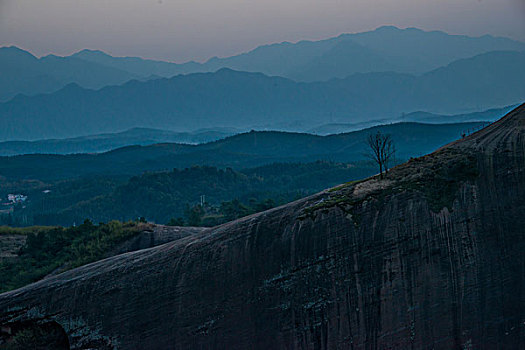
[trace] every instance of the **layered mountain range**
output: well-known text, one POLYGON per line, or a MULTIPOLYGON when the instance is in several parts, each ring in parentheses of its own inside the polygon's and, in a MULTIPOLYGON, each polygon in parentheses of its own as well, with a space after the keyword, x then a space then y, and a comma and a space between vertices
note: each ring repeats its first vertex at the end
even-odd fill
POLYGON ((60 274, 0 296, 1 337, 6 341, 23 331, 37 331, 58 349, 173 348, 288 349, 378 348, 523 348, 525 344, 523 328, 524 250, 525 200, 525 105, 522 105, 494 124, 423 157, 414 159, 391 170, 384 180, 376 177, 342 185, 301 200, 191 235, 157 247, 119 255, 60 274))
MULTIPOLYGON (((312 134, 269 131, 253 131, 239 134, 215 141, 196 145, 173 143, 161 143, 144 146, 133 145, 95 154, 29 154, 5 157, 0 157, 0 173, 5 180, 52 180, 101 175, 134 175, 149 171, 158 171, 202 165, 222 167, 242 168, 259 166, 276 162, 310 162, 318 160, 352 163, 366 160, 367 148, 366 140, 369 134, 380 132, 391 135, 397 147, 396 157, 401 160, 427 153, 449 142, 483 127, 487 122, 479 122, 448 124, 428 124, 405 122, 374 127, 352 132, 333 135, 321 136, 312 134)), ((96 146, 96 138, 87 138, 85 142, 96 146)))
POLYGON ((145 77, 152 75, 168 77, 173 75, 200 72, 211 72, 223 68, 280 76, 299 81, 310 81, 327 80, 333 78, 342 78, 355 73, 390 71, 414 74, 420 74, 447 65, 456 60, 471 57, 482 53, 505 50, 520 51, 525 50, 525 44, 504 38, 493 37, 488 35, 476 38, 460 35, 451 35, 438 31, 428 32, 413 28, 401 29, 391 26, 384 26, 373 31, 353 34, 343 34, 336 37, 318 41, 302 41, 295 43, 286 42, 260 46, 249 52, 225 58, 214 57, 204 63, 191 62, 184 64, 167 64, 163 62, 130 58, 112 57, 100 51, 94 50, 83 50, 71 56, 123 70, 145 77))
POLYGON ((0 105, 0 140, 27 140, 72 137, 107 132, 116 132, 135 127, 160 128, 181 131, 217 126, 243 128, 267 126, 272 129, 279 129, 279 125, 298 123, 302 128, 334 122, 349 123, 380 119, 399 119, 404 112, 422 111, 451 114, 519 103, 525 96, 525 52, 502 51, 488 53, 459 61, 420 76, 398 73, 361 73, 342 79, 336 79, 324 82, 300 83, 284 78, 222 69, 214 73, 198 73, 140 82, 135 80, 120 86, 112 86, 93 91, 73 84, 53 93, 30 97, 20 96, 0 105))
POLYGON ((260 46, 249 52, 225 58, 213 58, 204 63, 190 62, 181 64, 144 59, 136 57, 115 57, 98 50, 82 50, 70 56, 62 57, 51 55, 40 58, 16 47, 5 47, 0 49, 0 101, 9 99, 19 93, 32 95, 44 92, 51 92, 69 83, 75 83, 87 88, 99 88, 103 86, 119 84, 132 79, 147 79, 199 72, 213 72, 222 68, 280 76, 299 81, 314 81, 345 77, 355 73, 393 71, 402 73, 421 74, 447 65, 456 60, 470 57, 491 51, 525 51, 525 43, 487 35, 482 37, 471 37, 459 35, 450 35, 440 31, 426 32, 415 28, 401 29, 392 26, 379 28, 373 31, 354 34, 343 34, 337 37, 316 41, 302 41, 295 43, 286 42, 260 46))
POLYGON ((359 349, 366 348, 501 349, 525 347, 524 315, 525 137, 525 43, 492 36, 474 37, 383 26, 371 32, 342 35, 324 40, 265 45, 235 56, 179 64, 133 57, 115 57, 98 50, 83 50, 68 56, 37 57, 17 47, 0 47, 0 198, 0 221, 9 225, 74 225, 67 229, 56 227, 3 228, 0 239, 0 269, 6 293, 0 294, 0 345, 60 349, 208 349, 359 349), (289 202, 341 182, 369 176, 376 170, 364 158, 368 150, 367 137, 377 134, 389 136, 397 151, 387 174, 348 182, 294 202, 289 202), (174 225, 203 225, 211 228, 186 228, 157 225, 152 221, 174 225))
POLYGON ((0 47, 0 113, 0 141, 77 137, 95 134, 121 132, 133 128, 157 128, 183 132, 204 128, 228 127, 245 129, 260 128, 293 131, 305 131, 326 124, 352 124, 375 120, 397 121, 402 115, 419 111, 441 114, 469 113, 521 103, 525 97, 525 44, 505 38, 486 36, 476 38, 439 32, 427 32, 413 28, 381 27, 374 31, 340 36, 320 41, 287 42, 261 46, 249 52, 226 58, 213 58, 204 63, 191 62, 180 64, 129 57, 114 57, 97 50, 85 50, 63 57, 52 55, 39 58, 17 47, 0 47))
MULTIPOLYGON (((133 128, 123 132, 100 134, 61 139, 47 139, 31 141, 10 141, 0 142, 0 156, 8 156, 28 154, 63 154, 86 153, 98 153, 133 145, 149 145, 159 143, 173 143, 194 144, 205 143, 248 131, 246 129, 226 128, 217 128, 201 129, 190 132, 177 132, 166 130, 142 128, 133 128)), ((451 132, 436 144, 429 144, 430 149, 436 146, 447 137, 456 138, 461 131, 469 132, 469 128, 476 128, 484 122, 493 122, 517 106, 509 106, 503 108, 491 109, 486 111, 456 115, 440 115, 424 112, 414 112, 400 117, 398 122, 405 122, 404 127, 395 133, 400 136, 404 132, 413 141, 417 134, 416 128, 412 128, 410 123, 441 124, 448 124, 442 127, 422 126, 427 129, 423 132, 437 132, 443 135, 442 131, 447 129, 451 132)), ((389 120, 371 120, 366 122, 356 123, 328 123, 306 130, 306 133, 318 135, 329 135, 363 130, 361 135, 371 131, 363 129, 389 123, 389 120)), ((283 137, 292 136, 288 133, 281 133, 283 137)))

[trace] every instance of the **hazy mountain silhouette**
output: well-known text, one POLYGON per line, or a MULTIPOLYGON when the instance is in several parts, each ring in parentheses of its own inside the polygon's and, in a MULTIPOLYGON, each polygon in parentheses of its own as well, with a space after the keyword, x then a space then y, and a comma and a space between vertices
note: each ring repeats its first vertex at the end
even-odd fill
POLYGON ((41 153, 42 154, 58 154, 91 153, 102 152, 126 146, 135 145, 148 145, 158 143, 179 143, 192 144, 203 143, 212 141, 227 137, 239 132, 240 131, 218 129, 200 130, 189 133, 181 133, 164 130, 140 128, 135 128, 123 132, 92 135, 74 138, 60 139, 52 139, 32 141, 12 141, 0 142, 0 156, 4 156, 41 153))
POLYGON ((489 109, 485 111, 454 115, 441 115, 424 112, 415 112, 404 115, 400 119, 404 121, 427 123, 434 123, 438 124, 443 123, 455 123, 479 121, 485 121, 492 122, 500 118, 508 113, 512 110, 517 107, 517 105, 513 105, 502 108, 489 109))
POLYGON ((421 76, 397 73, 378 73, 356 74, 344 79, 336 79, 325 82, 299 83, 283 78, 223 69, 215 73, 199 73, 143 82, 132 81, 120 86, 106 87, 96 91, 84 89, 73 84, 51 94, 28 97, 21 96, 0 105, 0 140, 28 140, 73 137, 99 133, 116 132, 136 127, 158 128, 183 131, 216 126, 242 128, 298 121, 306 126, 313 127, 328 123, 351 123, 382 119, 397 119, 404 113, 423 111, 442 114, 456 114, 515 104, 525 99, 525 52, 491 52, 471 58, 457 61, 421 76))
POLYGON ((0 101, 5 101, 19 94, 32 95, 55 91, 72 82, 76 83, 86 88, 100 88, 107 85, 121 84, 131 79, 140 78, 140 76, 132 74, 126 71, 72 57, 60 57, 52 55, 46 56, 39 59, 27 52, 15 47, 0 47, 0 101))
POLYGON ((82 59, 104 64, 145 76, 153 74, 168 77, 176 74, 198 72, 210 72, 223 68, 281 76, 300 81, 326 80, 332 78, 342 78, 355 73, 391 71, 415 74, 420 74, 448 64, 455 60, 471 57, 485 52, 502 50, 525 51, 525 44, 505 38, 493 37, 488 35, 481 37, 471 37, 460 35, 452 35, 437 31, 427 32, 415 28, 401 29, 388 25, 372 31, 354 34, 346 34, 320 41, 302 41, 295 43, 286 42, 260 46, 251 51, 230 57, 222 58, 215 57, 202 64, 192 62, 177 64, 126 57, 112 57, 99 51, 85 50, 73 55, 82 59))
MULTIPOLYGON (((136 145, 144 146, 159 143, 201 144, 214 141, 238 134, 244 133, 242 129, 216 127, 196 130, 192 132, 177 132, 166 130, 142 128, 135 128, 117 133, 108 133, 61 139, 50 139, 31 141, 10 141, 0 142, 0 156, 6 156, 28 154, 63 154, 86 153, 99 153, 122 147, 136 145)), ((445 124, 444 128, 438 127, 435 130, 429 127, 428 131, 433 132, 447 130, 454 130, 455 136, 459 135, 457 129, 459 124, 464 130, 483 124, 479 122, 492 122, 503 116, 517 106, 513 105, 508 107, 492 109, 480 112, 454 115, 441 115, 424 112, 415 112, 400 116, 398 122, 406 122, 407 135, 417 128, 410 128, 410 123, 445 124)), ((329 135, 359 131, 368 128, 393 123, 388 120, 372 120, 359 123, 337 123, 325 124, 306 130, 306 134, 321 135, 329 135)), ((279 135, 295 135, 283 133, 279 135)))
POLYGON ((170 62, 144 59, 137 57, 114 57, 102 51, 85 49, 70 56, 81 59, 85 61, 101 64, 129 72, 138 76, 146 77, 151 76, 166 77, 170 77, 177 74, 194 72, 202 70, 202 65, 196 62, 190 62, 182 64, 171 63, 170 62))
POLYGON ((327 80, 333 78, 343 78, 355 73, 394 71, 401 73, 420 74, 448 64, 455 60, 474 56, 483 53, 502 50, 519 51, 525 50, 525 44, 505 38, 486 36, 476 38, 458 35, 451 35, 441 32, 427 32, 413 28, 407 29, 399 29, 395 27, 382 27, 373 31, 354 34, 344 34, 337 37, 318 41, 301 41, 297 43, 286 42, 261 46, 249 52, 225 58, 213 58, 204 63, 190 62, 182 64, 151 60, 134 57, 113 57, 99 50, 83 50, 67 57, 47 56, 39 59, 27 52, 15 47, 0 47, 0 101, 5 101, 20 93, 30 95, 55 91, 69 83, 75 83, 83 87, 96 89, 109 85, 118 85, 133 79, 143 80, 199 72, 214 72, 222 68, 251 72, 261 72, 267 75, 275 75, 285 77, 298 81, 308 81, 327 80))
POLYGON ((396 120, 373 120, 357 123, 330 123, 321 125, 306 131, 309 133, 320 135, 325 135, 343 133, 355 131, 370 127, 392 122, 414 122, 434 124, 460 123, 473 122, 492 122, 500 118, 505 115, 518 105, 513 105, 502 108, 495 108, 480 112, 452 115, 443 115, 424 112, 414 112, 402 115, 396 120))

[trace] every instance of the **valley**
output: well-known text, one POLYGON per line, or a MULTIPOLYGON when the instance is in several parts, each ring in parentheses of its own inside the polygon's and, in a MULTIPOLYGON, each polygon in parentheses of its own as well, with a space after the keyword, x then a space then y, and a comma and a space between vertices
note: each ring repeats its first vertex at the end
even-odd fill
MULTIPOLYGON (((170 220, 180 218, 187 224, 191 213, 202 195, 206 196, 209 214, 201 213, 203 218, 211 216, 216 219, 199 220, 191 225, 215 225, 253 212, 250 203, 272 201, 274 206, 312 194, 328 187, 369 176, 376 172, 376 168, 366 157, 366 136, 379 131, 391 135, 396 144, 396 163, 424 154, 483 127, 487 122, 448 124, 425 124, 408 122, 378 126, 349 133, 321 136, 309 134, 266 131, 254 131, 227 137, 216 141, 194 145, 165 143, 146 146, 130 146, 98 154, 72 154, 66 155, 32 154, 0 158, 0 172, 4 178, 0 186, 0 198, 6 198, 11 193, 19 193, 29 197, 25 203, 4 205, 0 218, 0 224, 13 225, 75 225, 88 218, 94 222, 107 222, 117 219, 123 222, 143 217, 148 221, 164 224, 170 220), (237 199, 246 209, 237 208, 236 213, 226 215, 220 208, 237 199)), ((93 143, 89 138, 85 144, 93 143)))

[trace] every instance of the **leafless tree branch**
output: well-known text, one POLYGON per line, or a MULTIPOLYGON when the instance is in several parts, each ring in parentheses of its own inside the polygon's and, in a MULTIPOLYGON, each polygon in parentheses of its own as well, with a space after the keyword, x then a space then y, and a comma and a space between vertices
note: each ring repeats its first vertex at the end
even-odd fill
POLYGON ((369 147, 369 151, 366 155, 379 165, 379 170, 380 178, 383 179, 383 170, 385 171, 385 175, 388 174, 389 165, 393 159, 395 155, 396 150, 395 145, 390 135, 385 135, 379 131, 375 134, 369 134, 367 138, 367 143, 369 147))

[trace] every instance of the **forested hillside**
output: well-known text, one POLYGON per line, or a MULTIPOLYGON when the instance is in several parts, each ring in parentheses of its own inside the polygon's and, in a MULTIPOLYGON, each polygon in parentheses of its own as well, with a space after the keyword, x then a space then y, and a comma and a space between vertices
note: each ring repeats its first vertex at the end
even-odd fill
POLYGON ((146 146, 130 146, 99 154, 41 155, 37 154, 8 157, 0 157, 0 174, 9 181, 37 179, 44 181, 103 175, 135 175, 147 171, 170 170, 174 168, 184 168, 196 165, 206 165, 239 169, 259 166, 275 162, 311 162, 317 160, 323 160, 339 162, 353 162, 362 160, 367 149, 366 139, 369 134, 379 131, 391 135, 396 144, 398 158, 403 159, 421 155, 482 127, 486 122, 465 123, 433 125, 416 123, 400 123, 384 125, 348 133, 325 136, 297 133, 265 131, 243 133, 213 142, 195 145, 165 143, 146 146))
MULTIPOLYGON (((26 183, 24 192, 30 200, 14 207, 14 212, 7 214, 0 214, 0 225, 60 225, 67 226, 80 223, 87 219, 97 222, 136 220, 140 218, 162 224, 167 223, 172 219, 179 219, 178 225, 206 225, 211 226, 294 200, 334 185, 368 176, 376 171, 374 166, 366 162, 347 164, 324 162, 313 163, 279 163, 238 171, 228 168, 224 169, 196 166, 180 170, 176 169, 168 172, 146 173, 129 179, 121 177, 106 177, 83 178, 46 183, 35 181, 26 183), (202 212, 191 213, 204 194, 205 208, 196 208, 202 212)), ((4 185, 3 191, 23 188, 25 182, 15 182, 4 185)))

